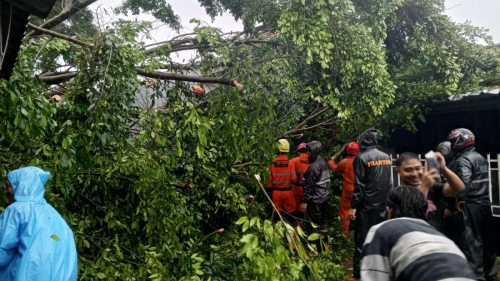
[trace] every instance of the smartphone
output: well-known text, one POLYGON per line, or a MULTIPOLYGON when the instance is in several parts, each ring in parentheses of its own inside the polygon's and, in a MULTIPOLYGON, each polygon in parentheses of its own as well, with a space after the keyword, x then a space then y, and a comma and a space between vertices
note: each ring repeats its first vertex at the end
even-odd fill
POLYGON ((434 151, 430 151, 426 154, 425 155, 425 159, 426 157, 428 171, 433 170, 431 169, 436 169, 437 173, 440 174, 439 163, 438 158, 434 151))

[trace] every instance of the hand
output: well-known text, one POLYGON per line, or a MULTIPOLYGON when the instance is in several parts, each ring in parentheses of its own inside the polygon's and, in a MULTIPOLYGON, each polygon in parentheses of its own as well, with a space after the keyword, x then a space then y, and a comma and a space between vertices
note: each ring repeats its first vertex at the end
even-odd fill
POLYGON ((299 211, 305 213, 307 208, 307 203, 302 203, 299 209, 299 211))
POLYGON ((345 150, 346 149, 348 144, 347 144, 343 146, 335 155, 331 157, 331 160, 335 161, 345 150))
POLYGON ((444 218, 448 218, 452 216, 452 213, 451 212, 447 207, 444 212, 444 218))
POLYGON ((350 209, 349 212, 349 218, 352 220, 356 220, 356 209, 350 209))
POLYGON ((461 205, 465 204, 467 202, 463 201, 456 200, 455 205, 456 211, 457 209, 460 213, 461 211, 461 205))
POLYGON ((440 152, 437 152, 435 153, 438 159, 439 168, 442 174, 447 168, 446 161, 444 157, 440 152))
POLYGON ((435 184, 437 178, 439 178, 439 175, 436 169, 431 169, 428 173, 426 168, 425 171, 422 177, 420 188, 421 191, 426 195, 431 187, 435 184))

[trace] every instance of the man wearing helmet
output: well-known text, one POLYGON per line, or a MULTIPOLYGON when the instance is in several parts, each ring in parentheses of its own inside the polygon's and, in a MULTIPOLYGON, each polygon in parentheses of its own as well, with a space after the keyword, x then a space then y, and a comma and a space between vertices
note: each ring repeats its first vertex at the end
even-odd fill
POLYGON ((454 159, 450 166, 451 170, 456 173, 465 185, 465 191, 457 196, 457 206, 459 225, 459 236, 457 240, 459 248, 463 251, 471 267, 479 280, 496 280, 497 266, 494 243, 493 219, 491 208, 491 202, 489 198, 489 187, 488 164, 485 158, 475 151, 475 136, 470 130, 462 128, 451 131, 447 139, 451 144, 451 148, 455 155, 454 159))
MULTIPOLYGON (((297 179, 295 169, 293 162, 289 161, 286 154, 289 152, 290 148, 289 142, 285 139, 280 139, 278 147, 279 152, 278 156, 270 167, 269 176, 268 174, 267 190, 274 204, 279 212, 286 211, 285 215, 293 213, 296 209, 294 196, 292 188, 297 179)), ((289 217, 291 223, 295 222, 290 216, 286 216, 288 220, 289 217)))
POLYGON ((304 193, 303 188, 304 183, 303 180, 304 175, 310 165, 306 148, 307 143, 302 143, 297 147, 297 152, 298 156, 289 161, 294 164, 297 180, 293 187, 293 192, 297 209, 293 215, 297 220, 297 224, 302 227, 303 222, 304 212, 301 212, 299 209, 302 203, 302 198, 304 193))
POLYGON ((347 145, 347 152, 348 156, 344 159, 337 165, 335 161, 337 156, 338 155, 333 156, 328 162, 328 164, 332 171, 336 173, 343 173, 343 182, 341 200, 340 208, 339 212, 341 229, 343 234, 347 236, 350 224, 349 211, 351 208, 351 204, 354 188, 355 174, 354 176, 353 162, 360 149, 358 143, 352 142, 347 145))

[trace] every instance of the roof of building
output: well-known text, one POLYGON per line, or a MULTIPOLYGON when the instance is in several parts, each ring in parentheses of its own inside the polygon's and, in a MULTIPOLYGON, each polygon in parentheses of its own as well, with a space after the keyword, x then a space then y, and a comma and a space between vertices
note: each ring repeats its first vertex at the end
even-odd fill
POLYGON ((0 34, 1 38, 0 69, 0 78, 9 79, 12 73, 21 45, 23 39, 25 35, 30 14, 34 14, 42 17, 46 17, 52 8, 56 0, 0 0, 0 21, 1 25, 0 34))
POLYGON ((0 1, 0 13, 2 44, 2 51, 4 55, 2 62, 2 56, 0 53, 0 78, 9 79, 12 73, 26 29, 29 17, 29 13, 5 1, 0 1))
POLYGON ((468 92, 466 93, 453 95, 448 98, 449 101, 456 101, 461 100, 466 98, 470 98, 487 95, 497 95, 500 93, 500 89, 484 89, 486 90, 472 92, 468 92))

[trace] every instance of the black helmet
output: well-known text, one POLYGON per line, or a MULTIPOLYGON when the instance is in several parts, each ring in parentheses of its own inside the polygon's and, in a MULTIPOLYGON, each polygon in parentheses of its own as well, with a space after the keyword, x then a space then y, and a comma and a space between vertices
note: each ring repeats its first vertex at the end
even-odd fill
POLYGON ((457 152, 475 144, 475 137, 473 133, 469 130, 464 128, 454 129, 448 136, 448 140, 451 144, 451 147, 452 151, 457 152))
POLYGON ((437 146, 436 151, 441 153, 445 159, 447 161, 448 161, 452 160, 454 155, 451 148, 451 143, 448 141, 444 141, 446 142, 442 142, 437 146))

